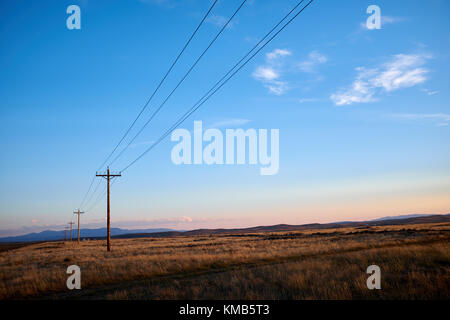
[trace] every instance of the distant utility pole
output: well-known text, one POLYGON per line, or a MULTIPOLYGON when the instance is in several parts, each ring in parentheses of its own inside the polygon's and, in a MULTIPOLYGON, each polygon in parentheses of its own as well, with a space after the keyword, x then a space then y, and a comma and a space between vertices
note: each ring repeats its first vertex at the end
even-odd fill
POLYGON ((71 221, 72 222, 67 223, 70 225, 70 241, 72 241, 72 225, 75 223, 71 221))
POLYGON ((77 211, 73 212, 73 213, 78 215, 78 243, 80 243, 80 215, 84 213, 85 212, 81 212, 79 208, 77 211))
POLYGON ((110 251, 110 180, 115 177, 120 177, 121 175, 120 173, 116 174, 110 174, 110 171, 108 166, 106 174, 102 174, 96 173, 96 176, 105 178, 107 181, 107 251, 110 251))
POLYGON ((64 241, 68 240, 67 239, 68 231, 68 227, 66 224, 64 231, 64 241))

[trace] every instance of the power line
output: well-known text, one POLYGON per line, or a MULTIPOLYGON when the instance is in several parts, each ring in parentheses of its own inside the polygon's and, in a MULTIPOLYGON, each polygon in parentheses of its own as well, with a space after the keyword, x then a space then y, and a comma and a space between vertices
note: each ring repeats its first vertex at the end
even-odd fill
POLYGON ((111 166, 129 147, 142 132, 146 127, 163 107, 173 94, 184 81, 191 72, 206 53, 229 24, 234 17, 240 10, 247 0, 244 0, 229 19, 223 26, 206 48, 189 69, 175 87, 166 98, 160 105, 153 113, 141 129, 137 133, 129 142, 126 147, 122 149, 118 155, 108 164, 111 166))
MULTIPOLYGON (((86 208, 91 201, 99 188, 99 187, 101 184, 101 180, 98 180, 98 182, 96 186, 86 202, 85 201, 85 206, 86 208)), ((95 180, 95 175, 94 178, 95 180)))
POLYGON ((83 198, 82 202, 81 202, 79 207, 80 209, 83 205, 91 189, 95 179, 95 176, 93 176, 93 177, 90 184, 88 189, 84 197, 83 198))
MULTIPOLYGON (((247 56, 283 22, 304 0, 302 0, 260 40, 257 44, 226 73, 204 96, 195 104, 168 130, 153 144, 138 157, 123 169, 122 172, 126 170, 135 163, 158 144, 177 127, 183 122, 199 108, 210 98, 238 72, 251 60, 285 28, 305 9, 314 1, 311 0, 297 13, 272 36, 268 41, 264 43, 262 47, 257 50, 253 55, 232 74, 218 87, 217 86, 220 82, 232 72, 247 56)), ((107 192, 106 191, 98 197, 94 204, 90 207, 88 211, 97 205, 103 196, 107 192)))
MULTIPOLYGON (((150 97, 144 105, 140 111, 137 116, 116 145, 112 151, 107 157, 102 164, 97 170, 98 172, 102 168, 114 153, 134 126, 142 114, 146 109, 151 101, 166 79, 190 43, 211 12, 219 0, 215 0, 206 13, 179 53, 155 89, 150 97)), ((94 176, 82 201, 79 207, 80 208, 82 207, 88 195, 92 188, 93 183, 96 177, 94 176)))
MULTIPOLYGON (((94 202, 86 211, 87 212, 89 212, 99 204, 99 202, 103 197, 106 193, 106 185, 102 193, 99 194, 94 202)), ((99 180, 99 185, 101 182, 101 180, 99 180)))
MULTIPOLYGON (((214 89, 220 81, 224 79, 227 75, 217 82, 208 92, 212 92, 210 94, 206 94, 201 98, 176 122, 156 141, 140 155, 134 160, 121 170, 121 173, 125 171, 140 159, 157 145, 168 135, 177 127, 182 123, 199 108, 220 89, 251 60, 284 29, 302 12, 314 1, 311 0, 298 12, 287 22, 268 40, 236 70, 224 81, 218 87, 214 89), (207 97, 204 99, 205 95, 207 97)), ((238 64, 255 49, 255 45, 246 56, 238 62, 238 64)), ((292 9, 281 21, 284 21, 293 11, 292 9)), ((281 23, 280 21, 269 33, 269 34, 281 23)), ((236 65, 226 74, 228 74, 238 65, 236 65)), ((302 0, 294 9, 298 7, 304 0, 302 0)), ((262 39, 264 39, 269 35, 267 35, 262 39)), ((262 41, 257 44, 259 45, 262 41)))
POLYGON ((193 38, 204 22, 216 4, 218 0, 215 0, 194 31, 186 43, 161 80, 155 89, 152 94, 143 107, 135 119, 126 131, 113 150, 98 169, 98 171, 101 170, 106 163, 114 153, 125 138, 129 133, 135 124, 147 107, 163 83, 183 53, 190 43, 193 38))
MULTIPOLYGON (((106 194, 107 190, 106 186, 105 186, 102 193, 100 194, 99 195, 95 201, 86 211, 87 212, 88 212, 94 209, 100 202, 106 194)), ((111 187, 115 184, 118 180, 113 180, 111 184, 111 187)), ((99 181, 101 181, 100 179, 99 181)))

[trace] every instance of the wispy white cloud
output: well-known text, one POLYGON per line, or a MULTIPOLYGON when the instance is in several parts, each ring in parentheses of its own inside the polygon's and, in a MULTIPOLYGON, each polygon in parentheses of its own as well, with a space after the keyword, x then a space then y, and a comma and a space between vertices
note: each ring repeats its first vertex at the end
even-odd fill
POLYGON ((255 79, 262 81, 271 81, 277 79, 279 76, 279 72, 276 71, 273 67, 267 66, 260 66, 254 71, 253 75, 255 79))
MULTIPOLYGON (((351 42, 357 41, 358 39, 362 38, 366 40, 372 41, 371 36, 372 35, 376 34, 377 30, 372 30, 367 28, 367 20, 362 21, 364 22, 360 22, 355 31, 351 32, 347 37, 351 42)), ((387 25, 391 25, 403 22, 408 21, 408 18, 402 17, 386 16, 382 14, 381 17, 381 29, 385 29, 387 25)), ((365 16, 368 17, 370 16, 365 16)))
POLYGON ((304 72, 306 72, 311 73, 317 71, 315 70, 318 65, 326 63, 329 59, 324 55, 322 54, 317 51, 313 51, 311 52, 310 52, 307 59, 299 63, 299 68, 304 72))
POLYGON ((276 95, 281 95, 285 93, 286 93, 289 88, 288 83, 284 81, 271 81, 270 83, 266 85, 266 86, 269 91, 270 92, 276 95))
POLYGON ((375 86, 384 88, 386 91, 390 91, 413 86, 426 81, 426 75, 429 71, 426 69, 420 67, 431 57, 427 55, 416 55, 398 54, 389 62, 384 65, 384 68, 373 80, 375 86))
POLYGON ((431 90, 424 88, 420 90, 425 93, 430 96, 431 96, 435 95, 439 93, 439 91, 435 90, 431 90))
MULTIPOLYGON (((286 79, 286 74, 293 73, 297 73, 300 71, 308 73, 315 73, 318 65, 326 63, 328 59, 325 55, 317 51, 310 52, 305 60, 299 62, 292 59, 287 59, 287 57, 292 56, 292 52, 287 49, 276 49, 266 54, 265 58, 266 62, 264 65, 258 66, 252 74, 255 79, 263 83, 264 87, 268 89, 270 94, 282 95, 292 88, 292 87, 286 79)), ((322 79, 321 75, 316 75, 316 81, 322 79)))
POLYGON ((394 56, 387 62, 376 68, 369 69, 362 67, 356 68, 357 74, 356 78, 350 86, 339 91, 331 95, 331 100, 337 105, 349 105, 355 103, 366 103, 376 101, 376 96, 383 92, 391 92, 399 89, 411 87, 423 83, 427 80, 428 69, 422 67, 431 56, 422 54, 399 54, 394 56))
POLYGON ((251 121, 252 120, 236 118, 238 119, 227 119, 218 121, 213 123, 210 127, 213 128, 232 127, 241 126, 251 122, 251 121))
MULTIPOLYGON (((206 21, 207 22, 221 28, 222 27, 228 22, 229 18, 220 15, 214 14, 213 14, 207 18, 206 21)), ((229 22, 226 28, 231 28, 236 24, 236 20, 229 22)))
POLYGON ((375 101, 374 97, 375 93, 375 88, 370 83, 370 81, 365 80, 374 72, 367 71, 362 68, 357 68, 358 75, 354 81, 351 86, 337 93, 331 95, 331 98, 336 105, 347 105, 355 103, 364 103, 371 102, 375 101))
MULTIPOLYGON (((386 25, 400 23, 406 21, 407 19, 403 17, 387 16, 382 14, 381 17, 381 28, 386 25)), ((367 21, 365 21, 360 23, 361 28, 365 30, 369 30, 367 27, 367 21)))
POLYGON ((276 95, 282 95, 287 91, 288 87, 285 81, 276 80, 280 77, 280 72, 275 70, 273 67, 267 66, 260 66, 254 71, 253 76, 256 80, 263 82, 264 86, 272 93, 276 95))
POLYGON ((171 226, 172 228, 178 225, 183 224, 188 224, 194 222, 203 221, 204 219, 193 218, 188 216, 181 216, 177 217, 160 218, 156 219, 152 218, 142 219, 114 219, 110 220, 115 227, 126 228, 134 228, 138 229, 142 228, 165 227, 171 226))
POLYGON ((382 24, 391 24, 398 23, 406 21, 406 18, 402 17, 389 16, 383 15, 382 14, 381 19, 382 24))
POLYGON ((400 114, 390 114, 388 115, 389 117, 401 120, 417 122, 425 122, 432 123, 437 126, 448 126, 450 123, 450 114, 438 113, 427 114, 407 113, 402 113, 400 114))
POLYGON ((247 36, 243 38, 245 39, 244 40, 247 42, 254 44, 255 44, 260 40, 256 37, 251 36, 247 36))
POLYGON ((149 3, 157 5, 168 8, 173 8, 178 5, 177 0, 139 0, 139 2, 145 3, 149 3))
MULTIPOLYGON (((195 218, 187 216, 176 216, 178 217, 158 218, 122 219, 117 219, 113 218, 111 221, 112 227, 116 228, 135 229, 160 228, 183 229, 191 229, 200 226, 201 224, 214 221, 214 219, 206 218, 195 218)), ((5 237, 21 235, 36 232, 41 232, 47 230, 52 230, 54 231, 63 230, 68 224, 40 224, 32 223, 32 226, 25 226, 14 229, 0 229, 0 237, 5 237)), ((83 222, 81 226, 84 229, 89 229, 104 228, 106 225, 106 218, 102 219, 93 219, 83 222)))
POLYGON ((299 103, 303 103, 316 102, 320 101, 320 99, 316 98, 302 98, 298 100, 299 103))
POLYGON ((285 49, 275 49, 275 50, 266 54, 266 57, 267 59, 272 61, 281 57, 288 56, 292 54, 289 50, 285 49))
POLYGON ((258 66, 252 75, 255 79, 263 83, 264 86, 268 89, 270 93, 277 95, 281 95, 285 93, 288 89, 288 83, 285 81, 279 80, 283 72, 283 58, 292 54, 290 50, 284 49, 276 49, 266 54, 266 65, 258 66))

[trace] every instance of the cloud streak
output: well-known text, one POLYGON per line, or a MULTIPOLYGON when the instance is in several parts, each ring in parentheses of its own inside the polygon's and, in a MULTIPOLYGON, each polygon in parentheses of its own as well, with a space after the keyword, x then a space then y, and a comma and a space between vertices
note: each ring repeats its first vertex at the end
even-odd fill
MULTIPOLYGON (((391 24, 395 24, 403 22, 407 20, 403 17, 388 16, 382 15, 381 16, 381 28, 383 28, 383 26, 391 24)), ((360 23, 361 28, 365 30, 371 30, 367 28, 367 21, 365 21, 360 23)))
POLYGON ((251 122, 251 120, 245 119, 228 119, 224 120, 218 121, 211 125, 211 128, 216 128, 231 127, 235 127, 244 125, 250 122, 251 122))
POLYGON ((178 5, 176 0, 139 0, 139 2, 144 3, 149 3, 167 8, 171 9, 178 5))
POLYGON ((289 50, 285 49, 276 49, 266 54, 266 65, 260 66, 256 68, 252 75, 258 81, 262 82, 264 86, 268 89, 270 93, 277 95, 281 95, 285 93, 288 89, 288 85, 286 81, 280 80, 282 73, 283 58, 292 54, 289 50))
POLYGON ((281 57, 288 56, 289 56, 292 54, 289 50, 285 49, 275 49, 275 50, 271 52, 266 54, 266 56, 267 60, 272 61, 277 59, 281 57))
POLYGON ((294 73, 300 71, 307 73, 315 73, 318 65, 326 63, 328 60, 326 56, 316 51, 312 51, 304 61, 298 62, 286 61, 286 58, 292 55, 292 52, 286 49, 276 49, 266 54, 266 63, 256 68, 252 75, 255 80, 262 82, 264 86, 269 90, 269 93, 277 95, 284 95, 290 88, 288 81, 281 79, 288 73, 294 73))
POLYGON ((431 58, 429 55, 417 54, 396 54, 389 61, 376 68, 369 69, 362 67, 356 68, 357 76, 351 85, 331 95, 330 97, 334 104, 339 106, 348 105, 355 103, 367 103, 377 101, 377 96, 383 93, 395 91, 401 89, 415 86, 426 81, 429 70, 423 67, 427 60, 431 58))
MULTIPOLYGON (((131 219, 112 219, 111 222, 113 228, 138 229, 161 228, 166 228, 182 230, 197 228, 206 224, 220 220, 221 219, 201 218, 195 218, 187 216, 180 216, 178 217, 174 217, 155 219, 151 218, 131 219)), ((64 230, 67 224, 43 224, 37 225, 35 224, 31 226, 25 226, 15 229, 0 229, 0 237, 5 237, 21 235, 36 232, 41 232, 47 230, 54 230, 52 231, 64 230)), ((94 219, 81 223, 81 229, 93 229, 106 227, 106 218, 102 219, 94 219)))
POLYGON ((389 117, 401 120, 417 122, 417 121, 421 122, 425 121, 426 122, 431 122, 438 126, 442 127, 443 126, 448 126, 450 123, 450 114, 438 113, 426 114, 408 113, 405 113, 401 114, 392 114, 388 115, 389 117))
POLYGON ((317 70, 315 70, 318 65, 326 63, 329 59, 324 55, 316 51, 312 51, 308 56, 308 59, 302 61, 299 65, 300 70, 304 72, 311 73, 315 72, 317 70))
MULTIPOLYGON (((217 27, 222 27, 226 24, 229 19, 223 16, 215 14, 213 14, 207 18, 206 21, 207 22, 217 27)), ((232 28, 236 23, 236 21, 230 21, 226 27, 228 29, 232 28)))

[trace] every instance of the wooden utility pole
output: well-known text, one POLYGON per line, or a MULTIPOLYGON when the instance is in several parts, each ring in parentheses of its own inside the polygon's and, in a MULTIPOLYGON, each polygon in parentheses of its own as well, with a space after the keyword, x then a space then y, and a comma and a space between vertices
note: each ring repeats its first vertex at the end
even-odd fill
POLYGON ((78 215, 78 243, 80 243, 80 215, 84 213, 85 212, 81 212, 79 208, 77 211, 73 212, 73 213, 78 215))
POLYGON ((72 222, 67 223, 70 225, 70 241, 72 241, 72 225, 75 223, 71 221, 72 222))
POLYGON ((64 231, 64 241, 68 240, 67 239, 68 227, 66 224, 64 231))
POLYGON ((102 174, 96 173, 96 176, 105 178, 107 181, 107 251, 110 251, 110 180, 115 177, 120 177, 121 175, 120 173, 116 174, 111 174, 108 166, 106 174, 102 174))

